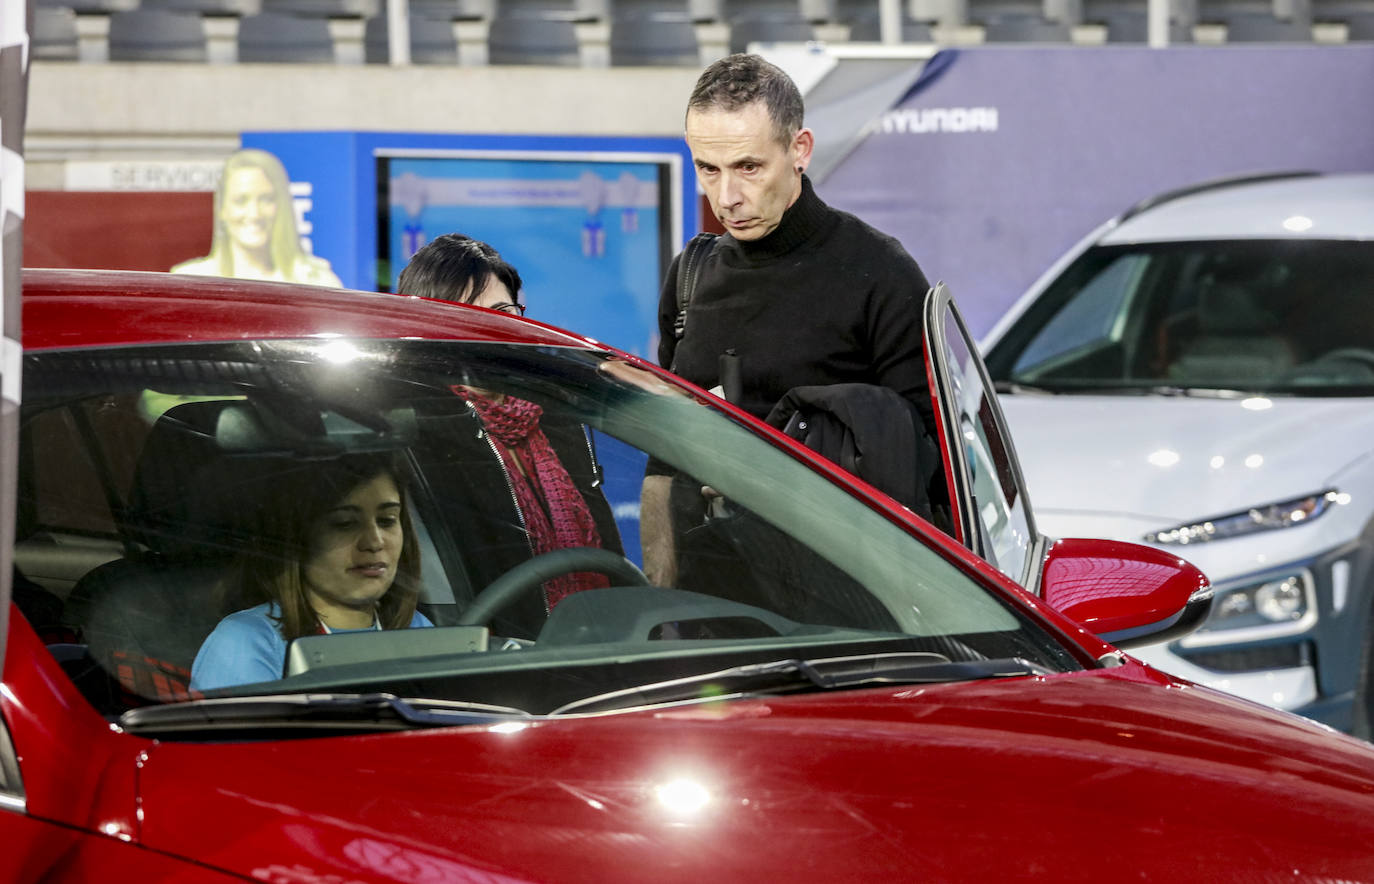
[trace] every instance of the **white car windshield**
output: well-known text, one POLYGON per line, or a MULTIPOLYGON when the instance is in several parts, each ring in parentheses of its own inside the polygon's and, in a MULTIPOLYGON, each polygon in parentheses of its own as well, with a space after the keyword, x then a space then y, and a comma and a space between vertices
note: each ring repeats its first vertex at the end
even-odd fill
POLYGON ((997 342, 986 359, 990 373, 1000 386, 1016 385, 1066 392, 1183 392, 1232 391, 1263 395, 1374 396, 1374 242, 1295 240, 1188 241, 1091 247, 1042 293, 997 342))
MULTIPOLYGON (((944 666, 1015 660, 1031 670, 991 666, 999 674, 1079 668, 1069 651, 1023 611, 961 570, 894 517, 874 508, 752 428, 621 358, 580 349, 506 344, 333 339, 39 352, 25 355, 17 564, 24 582, 65 602, 48 646, 93 705, 113 719, 139 706, 272 694, 378 694, 544 714, 603 695, 744 666, 899 653, 944 666), (639 496, 646 473, 669 477, 682 520, 668 577, 646 578, 639 496)), ((932 678, 982 677, 981 670, 936 669, 932 678)))

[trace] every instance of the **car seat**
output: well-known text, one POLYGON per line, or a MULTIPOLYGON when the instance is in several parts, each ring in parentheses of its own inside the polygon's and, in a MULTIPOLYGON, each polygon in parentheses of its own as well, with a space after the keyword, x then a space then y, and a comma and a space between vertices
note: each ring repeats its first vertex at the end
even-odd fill
POLYGON ((1293 346, 1279 331, 1279 317, 1250 287, 1232 283, 1214 282, 1203 289, 1198 298, 1195 336, 1180 347, 1168 370, 1169 380, 1204 386, 1240 385, 1275 376, 1292 367, 1296 360, 1293 346))
POLYGON ((237 600, 220 598, 218 587, 236 551, 251 540, 247 527, 258 489, 284 464, 282 458, 234 454, 221 450, 216 440, 224 431, 221 423, 233 420, 232 400, 182 403, 167 410, 152 427, 137 462, 122 527, 129 537, 132 553, 93 569, 76 583, 67 601, 64 618, 88 647, 89 661, 115 680, 114 696, 101 696, 101 673, 68 671, 97 706, 187 699, 191 665, 202 641, 237 600))

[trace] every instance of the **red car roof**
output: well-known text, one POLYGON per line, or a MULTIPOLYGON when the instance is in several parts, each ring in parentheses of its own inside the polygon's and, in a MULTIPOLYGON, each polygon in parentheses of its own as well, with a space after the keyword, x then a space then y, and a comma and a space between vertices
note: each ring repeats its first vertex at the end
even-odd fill
POLYGON ((478 308, 384 293, 354 291, 293 284, 147 272, 91 270, 24 270, 23 279, 22 346, 28 350, 137 344, 339 335, 354 337, 480 340, 581 347, 600 347, 595 342, 537 323, 478 308))

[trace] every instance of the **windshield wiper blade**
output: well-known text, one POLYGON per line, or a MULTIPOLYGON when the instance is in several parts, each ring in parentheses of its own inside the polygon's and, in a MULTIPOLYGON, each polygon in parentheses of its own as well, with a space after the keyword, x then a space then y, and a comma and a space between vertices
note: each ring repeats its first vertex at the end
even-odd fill
POLYGON ((362 694, 289 694, 205 699, 129 710, 121 715, 118 723, 129 732, 145 735, 162 735, 243 730, 341 730, 360 732, 499 723, 515 718, 526 719, 534 717, 522 710, 504 706, 426 699, 402 698, 386 693, 362 694))
POLYGON ((1249 395, 1235 388, 1216 388, 1196 386, 1184 386, 1176 384, 1150 384, 1142 383, 1109 386, 1084 387, 1073 391, 1081 393, 1130 395, 1134 396, 1147 395, 1171 397, 1222 399, 1237 399, 1249 395))
POLYGON ((1045 395, 1089 395, 1134 396, 1157 395, 1173 397, 1192 395, 1194 391, 1190 388, 1176 385, 1145 383, 1132 383, 1079 379, 1059 381, 1052 386, 1014 381, 1000 381, 993 384, 998 393, 1045 395))
POLYGON ((1133 382, 1079 379, 1081 380, 1060 380, 1051 385, 1008 380, 994 381, 994 389, 1000 394, 1061 395, 1097 395, 1186 397, 1223 399, 1242 398, 1250 394, 1237 388, 1190 386, 1143 381, 1133 382))
POLYGON ((733 667, 722 670, 600 694, 570 702, 551 712, 550 716, 575 713, 591 713, 687 701, 714 700, 744 696, 812 690, 838 690, 885 684, 920 684, 1050 674, 1051 670, 1020 658, 990 659, 955 662, 938 653, 918 652, 826 658, 814 660, 788 659, 733 667))
POLYGON ((1186 395, 1186 389, 1179 387, 1142 385, 1092 380, 1077 379, 1057 381, 1053 386, 1015 381, 999 381, 994 383, 994 389, 1000 394, 1024 394, 1054 396, 1099 395, 1138 396, 1151 394, 1170 395, 1186 395))
POLYGON ((1159 395, 1214 399, 1240 399, 1252 395, 1269 395, 1258 393, 1253 394, 1236 387, 1215 387, 1164 385, 1150 388, 1150 392, 1159 395))

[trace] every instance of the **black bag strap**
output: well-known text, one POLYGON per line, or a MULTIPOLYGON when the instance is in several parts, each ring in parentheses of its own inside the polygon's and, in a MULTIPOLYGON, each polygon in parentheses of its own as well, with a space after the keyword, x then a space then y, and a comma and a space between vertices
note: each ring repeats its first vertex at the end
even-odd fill
POLYGON ((695 288, 701 259, 708 254, 719 234, 709 232, 699 232, 684 247, 678 266, 676 282, 676 297, 678 310, 674 324, 674 337, 680 341, 685 332, 686 312, 695 288))

